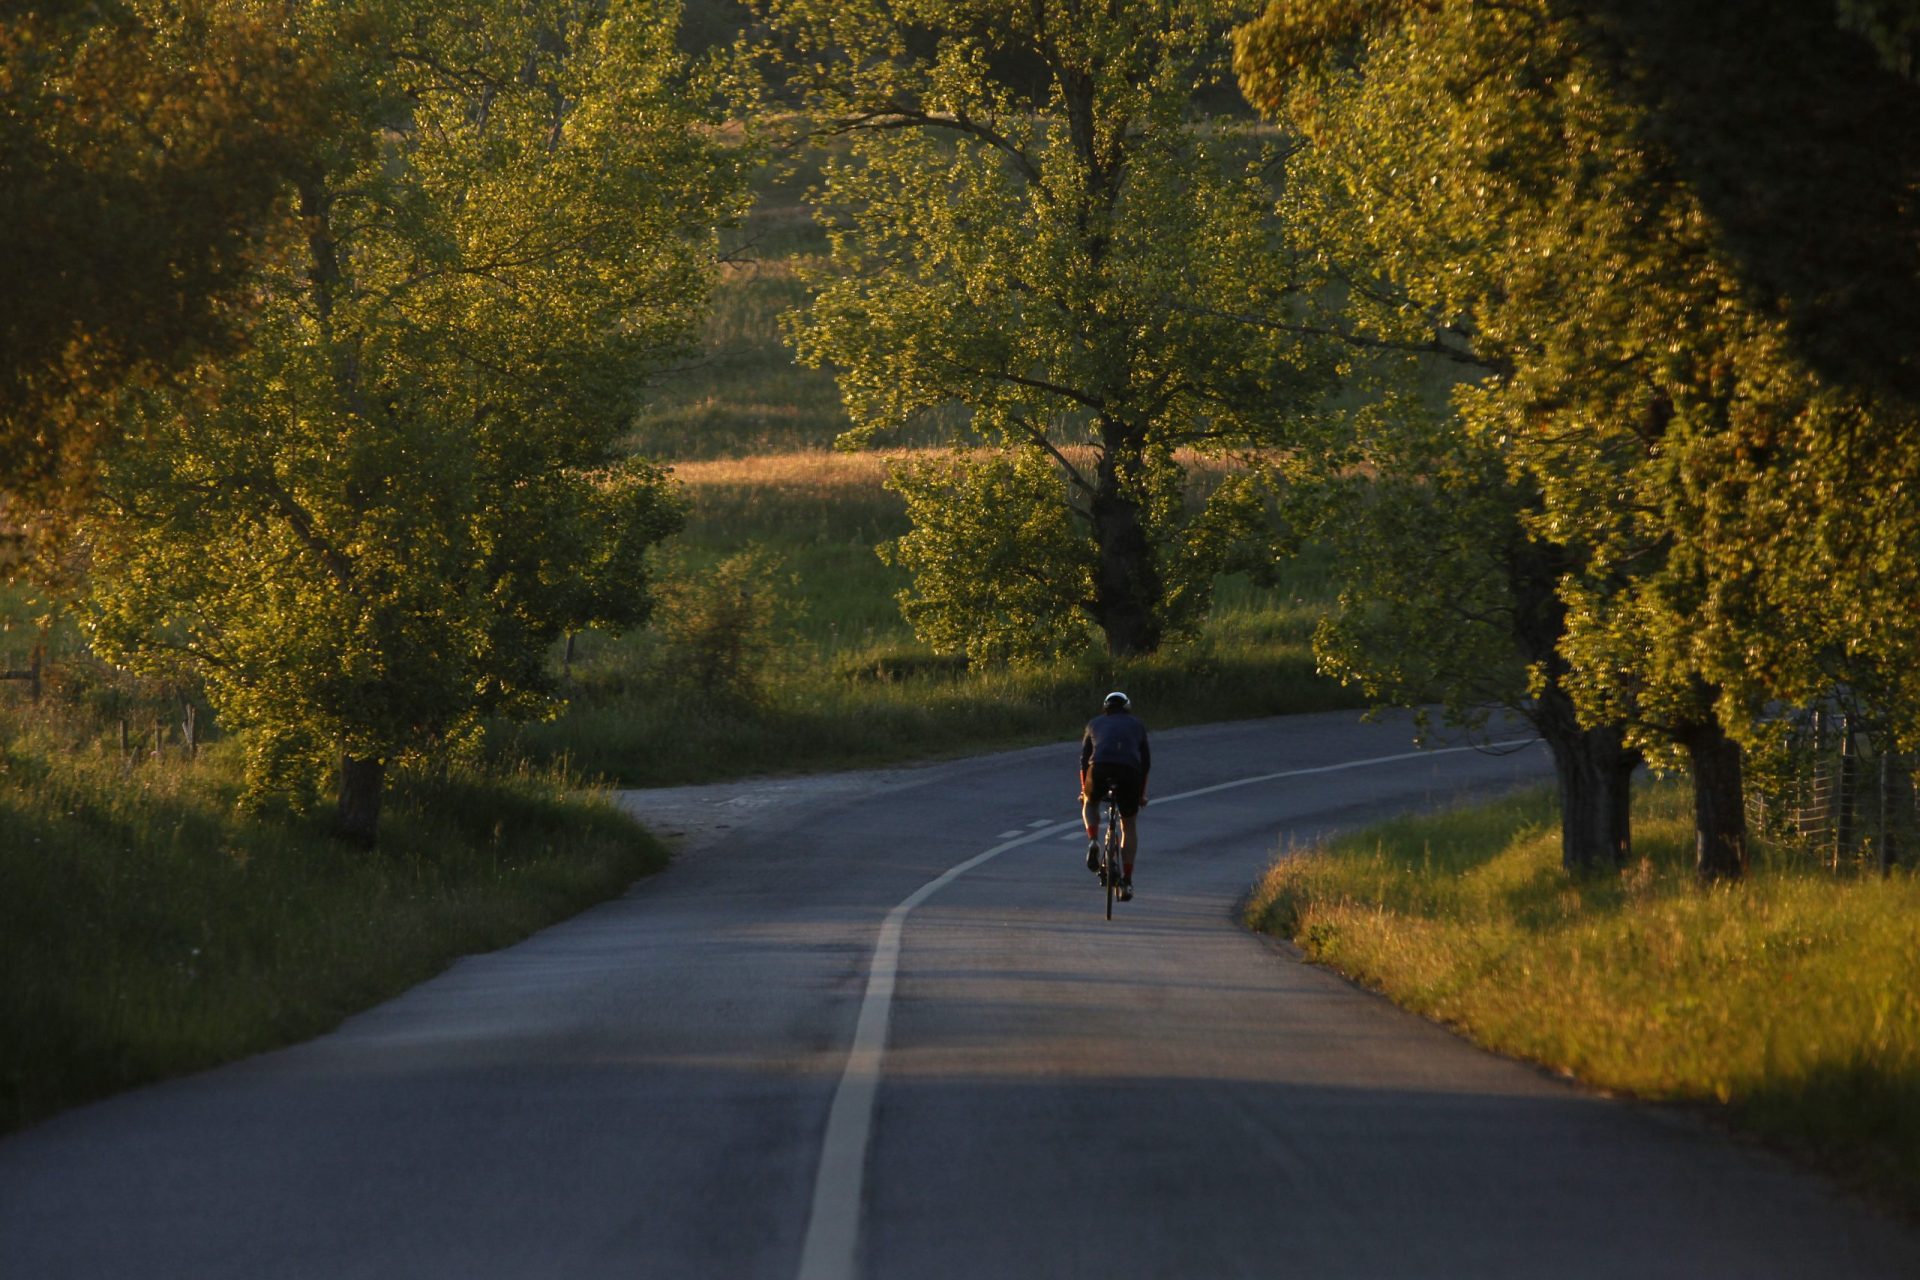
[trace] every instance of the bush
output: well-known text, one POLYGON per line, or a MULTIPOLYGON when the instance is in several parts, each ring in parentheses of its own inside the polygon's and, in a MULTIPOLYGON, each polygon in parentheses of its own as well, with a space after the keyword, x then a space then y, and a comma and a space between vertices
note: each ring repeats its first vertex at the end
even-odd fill
POLYGON ((751 545, 705 569, 683 562, 663 576, 656 589, 658 597, 654 622, 660 641, 658 653, 663 672, 708 696, 757 701, 765 679, 788 646, 799 608, 791 593, 795 584, 783 558, 757 545, 751 545))

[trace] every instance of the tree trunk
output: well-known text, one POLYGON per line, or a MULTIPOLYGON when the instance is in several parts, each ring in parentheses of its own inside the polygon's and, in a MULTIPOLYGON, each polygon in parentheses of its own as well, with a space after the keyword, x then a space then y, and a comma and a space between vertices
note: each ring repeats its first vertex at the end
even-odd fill
POLYGON ((1744 805, 1742 752, 1716 721, 1687 726, 1676 736, 1688 754, 1693 778, 1696 830, 1696 871, 1702 881, 1742 878, 1746 870, 1749 856, 1744 805))
POLYGON ((1542 689, 1529 717, 1553 754, 1562 821, 1562 862, 1569 876, 1580 877, 1617 873, 1625 864, 1631 851, 1631 777, 1641 761, 1640 753, 1624 744, 1624 730, 1618 725, 1582 728, 1570 698, 1555 680, 1542 689))
POLYGON ((1638 763, 1638 753, 1625 747, 1619 727, 1605 727, 1544 735, 1554 758, 1562 821, 1562 862, 1567 873, 1576 878, 1617 873, 1627 863, 1631 847, 1631 777, 1638 763))
POLYGON ((1097 554, 1091 615, 1104 634, 1109 652, 1117 657, 1153 653, 1162 641, 1161 603, 1162 587, 1155 551, 1144 525, 1140 505, 1122 489, 1118 455, 1130 448, 1123 431, 1111 422, 1101 431, 1106 441, 1096 473, 1096 491, 1088 497, 1097 554))
POLYGON ((337 831, 342 838, 368 848, 376 845, 384 782, 384 760, 359 758, 348 755, 343 758, 340 768, 339 802, 337 816, 337 831))
POLYGON ((1153 550, 1139 518, 1138 506, 1126 497, 1096 498, 1092 502, 1098 558, 1095 573, 1093 617, 1105 635, 1109 652, 1119 657, 1155 652, 1161 641, 1161 624, 1157 614, 1159 578, 1153 550))
POLYGON ((1508 551, 1509 580, 1516 604, 1513 618, 1514 638, 1524 659, 1542 673, 1544 684, 1525 712, 1553 753, 1562 821, 1562 862, 1567 873, 1574 878, 1616 873, 1625 865, 1631 850, 1631 777, 1642 760, 1639 751, 1626 747, 1621 725, 1584 728, 1564 684, 1569 667, 1559 648, 1565 633, 1566 610, 1558 592, 1564 549, 1534 542, 1517 529, 1508 551))

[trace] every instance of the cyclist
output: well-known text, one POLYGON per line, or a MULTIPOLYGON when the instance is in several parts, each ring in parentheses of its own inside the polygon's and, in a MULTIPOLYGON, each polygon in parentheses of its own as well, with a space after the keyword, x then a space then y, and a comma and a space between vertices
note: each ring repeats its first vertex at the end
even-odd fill
POLYGON ((1150 760, 1147 730, 1143 722, 1131 713, 1129 697, 1116 690, 1105 697, 1102 712, 1086 725, 1080 749, 1080 786, 1084 826, 1089 840, 1087 864, 1090 871, 1099 872, 1099 846, 1097 832, 1097 806, 1111 782, 1122 818, 1123 875, 1117 887, 1120 900, 1130 900, 1137 847, 1137 811, 1145 802, 1150 760))

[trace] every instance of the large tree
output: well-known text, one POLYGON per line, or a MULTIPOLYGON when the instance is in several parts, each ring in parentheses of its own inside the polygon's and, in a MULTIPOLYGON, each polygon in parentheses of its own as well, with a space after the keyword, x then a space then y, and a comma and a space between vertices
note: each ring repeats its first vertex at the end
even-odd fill
POLYGON ((1256 467, 1286 444, 1327 378, 1313 341, 1292 329, 1294 277, 1271 208, 1276 141, 1202 109, 1225 73, 1227 23, 1243 13, 1233 0, 1156 0, 1135 4, 985 0, 772 0, 767 17, 782 42, 784 84, 803 98, 821 136, 841 148, 828 165, 822 204, 832 227, 832 268, 793 332, 803 359, 835 368, 854 424, 842 443, 855 446, 912 421, 945 421, 955 439, 983 448, 952 467, 903 471, 896 478, 920 524, 899 555, 917 575, 907 612, 935 642, 988 629, 1027 653, 1076 646, 1090 620, 1114 654, 1146 653, 1203 613, 1227 527, 1247 506, 1244 486, 1227 485, 1200 514, 1183 502, 1183 450, 1239 455, 1256 467), (941 549, 986 494, 1009 507, 989 514, 993 554, 954 560, 941 549), (980 578, 989 562, 1022 575, 1020 592, 999 592, 980 578))
MULTIPOLYGON (((1407 6, 1394 18, 1355 12, 1368 40, 1357 64, 1333 56, 1327 29, 1296 24, 1296 6, 1276 6, 1242 38, 1242 68, 1271 69, 1290 49, 1306 66, 1306 91, 1276 82, 1312 144, 1296 158, 1289 195, 1303 224, 1321 228, 1333 265, 1352 279, 1350 302, 1363 327, 1395 336, 1441 335, 1458 343, 1489 371, 1452 395, 1462 424, 1541 496, 1530 532, 1542 548, 1579 549, 1560 558, 1559 594, 1581 593, 1554 645, 1590 725, 1628 724, 1639 746, 1693 742, 1696 785, 1706 795, 1729 762, 1716 748, 1713 697, 1687 653, 1673 650, 1606 667, 1599 680, 1581 645, 1624 635, 1646 583, 1697 588, 1670 554, 1674 497, 1659 439, 1667 420, 1649 417, 1660 356, 1655 334, 1674 322, 1673 305, 1636 312, 1663 285, 1689 291, 1701 247, 1635 143, 1633 115, 1583 56, 1578 33, 1535 3, 1495 7, 1463 0, 1407 6)), ((1712 861, 1715 872, 1738 870, 1741 838, 1736 813, 1701 812, 1732 827, 1703 828, 1703 850, 1732 844, 1733 855, 1712 861)), ((1246 83, 1275 106, 1274 83, 1249 71, 1246 83)))
POLYGON ((1547 744, 1554 758, 1562 823, 1562 861, 1570 875, 1615 873, 1630 855, 1630 785, 1641 758, 1619 724, 1583 725, 1568 685, 1569 666, 1560 648, 1567 630, 1561 583, 1581 562, 1579 551, 1539 538, 1528 527, 1541 514, 1538 489, 1512 472, 1497 445, 1465 431, 1425 383, 1436 377, 1431 365, 1415 364, 1408 379, 1380 360, 1375 367, 1389 374, 1386 391, 1358 406, 1333 446, 1314 450, 1289 493, 1291 515, 1333 550, 1340 591, 1337 607, 1320 623, 1314 647, 1322 668, 1384 704, 1416 708, 1423 718, 1436 700, 1449 723, 1479 732, 1500 709, 1526 719, 1547 744))
POLYGON ((129 382, 154 381, 233 344, 250 303, 253 272, 289 177, 329 132, 331 103, 322 91, 318 51, 295 48, 250 6, 226 0, 186 0, 165 6, 48 0, 0 15, 0 223, 8 242, 0 274, 0 525, 15 536, 84 493, 98 447, 114 435, 113 397, 129 382))
POLYGON ((1339 199, 1365 211, 1359 247, 1399 292, 1401 325, 1448 327, 1498 372, 1455 400, 1468 427, 1499 446, 1542 494, 1535 536, 1589 553, 1563 580, 1570 684, 1589 723, 1626 722, 1651 750, 1684 753, 1694 774, 1701 874, 1737 875, 1745 861, 1738 742, 1763 738, 1767 701, 1811 699, 1839 682, 1874 691, 1912 731, 1914 627, 1910 608, 1920 537, 1912 502, 1916 422, 1911 400, 1915 246, 1908 198, 1916 158, 1912 95, 1824 13, 1784 1, 1770 4, 1428 0, 1374 6, 1276 4, 1242 37, 1241 67, 1248 90, 1273 106, 1291 100, 1339 199))
POLYGON ((486 714, 535 713, 552 697, 546 652, 564 628, 632 625, 647 611, 645 551, 678 520, 663 473, 618 458, 636 393, 649 370, 690 342, 705 302, 716 224, 732 200, 734 161, 692 103, 673 44, 676 8, 626 0, 488 4, 476 13, 396 0, 346 18, 331 4, 290 8, 290 37, 337 49, 335 70, 362 99, 362 125, 295 180, 286 243, 257 285, 263 297, 245 352, 187 386, 142 397, 134 439, 103 474, 100 512, 91 526, 96 646, 135 667, 187 662, 204 674, 222 720, 245 731, 255 790, 302 786, 337 766, 342 830, 372 840, 387 763, 454 745, 486 714))

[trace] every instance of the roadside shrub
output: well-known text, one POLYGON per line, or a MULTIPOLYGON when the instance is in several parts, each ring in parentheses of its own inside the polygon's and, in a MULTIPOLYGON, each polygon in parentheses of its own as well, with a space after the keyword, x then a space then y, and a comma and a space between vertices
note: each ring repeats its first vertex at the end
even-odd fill
POLYGON ((755 543, 705 568, 684 561, 660 576, 654 623, 660 641, 657 652, 662 673, 674 681, 690 685, 708 697, 755 701, 788 644, 801 608, 793 595, 795 584, 783 558, 755 543))

